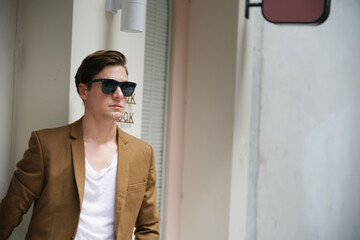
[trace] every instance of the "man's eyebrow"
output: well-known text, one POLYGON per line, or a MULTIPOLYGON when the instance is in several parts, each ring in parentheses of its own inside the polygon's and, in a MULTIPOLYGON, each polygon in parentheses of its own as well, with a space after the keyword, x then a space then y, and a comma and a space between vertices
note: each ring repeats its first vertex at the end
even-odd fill
MULTIPOLYGON (((115 79, 109 78, 100 78, 98 79, 105 80, 111 80, 115 81, 120 82, 128 81, 128 79, 122 79, 119 81, 115 79)), ((96 80, 97 80, 97 79, 96 78, 96 80)))

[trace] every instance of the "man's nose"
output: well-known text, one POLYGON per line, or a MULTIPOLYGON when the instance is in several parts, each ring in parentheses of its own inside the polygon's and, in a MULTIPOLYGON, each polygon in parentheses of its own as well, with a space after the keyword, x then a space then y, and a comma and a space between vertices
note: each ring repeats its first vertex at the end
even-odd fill
POLYGON ((120 87, 118 86, 115 91, 113 95, 115 97, 119 97, 120 98, 124 96, 122 91, 120 87))

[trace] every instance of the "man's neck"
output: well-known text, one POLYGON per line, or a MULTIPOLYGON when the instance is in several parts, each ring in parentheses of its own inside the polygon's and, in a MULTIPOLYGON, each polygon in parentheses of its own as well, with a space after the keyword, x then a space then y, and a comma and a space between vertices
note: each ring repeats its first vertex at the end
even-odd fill
POLYGON ((90 142, 99 144, 116 141, 117 129, 116 121, 100 119, 85 114, 83 118, 83 129, 84 141, 86 142, 90 142))

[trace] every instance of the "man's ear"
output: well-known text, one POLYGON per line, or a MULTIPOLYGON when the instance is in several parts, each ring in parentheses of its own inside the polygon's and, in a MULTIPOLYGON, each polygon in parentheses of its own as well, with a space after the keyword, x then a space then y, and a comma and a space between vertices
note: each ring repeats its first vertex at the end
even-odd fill
POLYGON ((87 98, 88 93, 88 89, 87 85, 83 83, 79 83, 79 94, 82 100, 86 100, 87 98))

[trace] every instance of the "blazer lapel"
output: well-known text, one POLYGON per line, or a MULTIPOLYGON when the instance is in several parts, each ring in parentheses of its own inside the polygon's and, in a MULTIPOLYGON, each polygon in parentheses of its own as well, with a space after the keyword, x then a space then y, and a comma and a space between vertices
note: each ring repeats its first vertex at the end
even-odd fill
POLYGON ((119 226, 120 217, 122 212, 123 211, 126 199, 128 183, 129 171, 129 158, 127 149, 126 145, 127 143, 127 139, 119 128, 117 128, 118 148, 118 153, 117 176, 116 183, 115 206, 115 227, 119 226))
POLYGON ((82 119, 79 120, 72 124, 71 133, 71 137, 73 140, 71 143, 71 148, 73 161, 73 165, 75 177, 77 188, 78 189, 80 209, 81 209, 84 192, 85 176, 85 162, 84 143, 82 125, 82 119))

